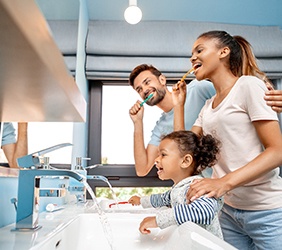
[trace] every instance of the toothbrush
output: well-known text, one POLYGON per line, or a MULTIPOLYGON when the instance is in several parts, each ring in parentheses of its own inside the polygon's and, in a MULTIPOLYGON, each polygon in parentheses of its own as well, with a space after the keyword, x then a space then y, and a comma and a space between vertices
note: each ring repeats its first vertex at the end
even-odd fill
POLYGON ((124 204, 128 204, 130 203, 126 201, 122 201, 120 202, 109 204, 109 208, 110 208, 115 205, 124 204))
MULTIPOLYGON (((182 77, 180 81, 180 82, 184 82, 186 78, 189 74, 193 74, 195 70, 193 66, 192 68, 187 71, 182 77)), ((178 90, 179 88, 179 84, 181 83, 178 83, 176 87, 175 86, 174 90, 178 90)))
POLYGON ((140 107, 142 107, 153 95, 153 93, 151 93, 141 104, 140 102, 140 107))
POLYGON ((191 69, 187 71, 188 72, 184 74, 180 81, 182 82, 185 81, 186 77, 190 74, 193 74, 195 69, 194 68, 193 66, 191 69))

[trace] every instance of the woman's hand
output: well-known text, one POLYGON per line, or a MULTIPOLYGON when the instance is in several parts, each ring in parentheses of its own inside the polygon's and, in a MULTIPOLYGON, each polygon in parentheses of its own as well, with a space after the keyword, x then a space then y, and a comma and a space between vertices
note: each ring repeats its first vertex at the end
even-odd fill
POLYGON ((266 92, 265 95, 264 99, 265 99, 268 106, 272 106, 271 107, 275 112, 280 113, 282 112, 282 90, 270 90, 266 92))
POLYGON ((184 81, 180 81, 172 87, 172 100, 174 107, 174 131, 181 130, 185 129, 184 112, 184 106, 186 98, 186 84, 184 81))
POLYGON ((198 179, 194 180, 189 189, 186 195, 187 203, 189 203, 204 195, 209 198, 213 197, 218 198, 222 196, 227 192, 231 190, 227 187, 227 186, 223 178, 215 179, 206 178, 202 179, 198 179))
POLYGON ((157 228, 158 226, 156 221, 156 217, 155 216, 153 217, 148 217, 144 218, 142 222, 140 224, 139 231, 143 234, 149 234, 152 232, 147 228, 157 228))
POLYGON ((138 196, 133 196, 127 201, 134 206, 135 205, 140 205, 141 204, 140 199, 142 199, 138 196))
POLYGON ((172 90, 172 98, 174 106, 181 105, 183 106, 185 104, 186 96, 186 83, 183 81, 178 81, 177 83, 173 85, 172 90))

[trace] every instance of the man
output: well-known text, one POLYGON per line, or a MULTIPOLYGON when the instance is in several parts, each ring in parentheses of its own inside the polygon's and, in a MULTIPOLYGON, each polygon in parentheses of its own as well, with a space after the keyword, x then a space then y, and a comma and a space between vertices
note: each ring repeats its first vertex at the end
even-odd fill
POLYGON ((12 123, 4 122, 6 123, 1 123, 1 134, 2 138, 1 142, 1 146, 9 164, 10 168, 18 168, 17 162, 16 159, 27 154, 27 128, 28 126, 26 122, 19 122, 18 125, 17 139, 16 140, 15 129, 12 123))
MULTIPOLYGON (((153 93, 153 97, 148 100, 147 104, 151 106, 155 105, 164 111, 152 132, 151 139, 146 149, 144 144, 143 127, 143 119, 144 107, 140 107, 140 101, 138 101, 130 108, 130 116, 134 125, 134 153, 136 173, 139 176, 144 176, 149 173, 153 166, 158 153, 158 147, 162 135, 167 134, 173 131, 173 103, 172 94, 168 89, 166 85, 166 78, 160 71, 153 66, 144 64, 143 64, 136 67, 131 73, 129 79, 130 85, 138 92, 142 99, 144 99, 148 97, 150 93, 153 93)), ((187 115, 185 118, 185 129, 190 130, 196 119, 206 100, 212 97, 215 93, 213 86, 209 81, 203 81, 199 82, 196 80, 192 80, 187 86, 187 96, 185 106, 185 110, 188 110, 187 115)))
MULTIPOLYGON (((136 174, 139 176, 144 176, 148 174, 154 165, 155 160, 158 154, 158 147, 162 135, 167 134, 173 131, 173 104, 172 93, 167 89, 165 76, 157 69, 153 66, 145 64, 142 64, 133 69, 130 75, 129 80, 130 85, 136 90, 144 101, 152 92, 154 96, 147 101, 148 106, 157 106, 164 111, 152 132, 151 138, 147 146, 145 148, 143 130, 143 120, 144 106, 140 107, 140 101, 138 101, 130 108, 129 113, 134 125, 134 153, 136 174)), ((212 83, 208 81, 202 81, 192 80, 187 86, 187 92, 185 106, 185 129, 190 130, 196 119, 206 100, 212 97, 215 93, 212 83)), ((268 105, 272 107, 277 112, 282 112, 282 90, 270 90, 266 92, 265 99, 268 105)))

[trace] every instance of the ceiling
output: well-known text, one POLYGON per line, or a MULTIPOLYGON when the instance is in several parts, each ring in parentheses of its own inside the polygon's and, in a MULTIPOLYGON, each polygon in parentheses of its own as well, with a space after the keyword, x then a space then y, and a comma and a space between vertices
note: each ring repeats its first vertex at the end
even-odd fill
MULTIPOLYGON (((282 27, 282 17, 281 19, 282 4, 282 0, 238 0, 234 1, 220 0, 203 0, 199 1, 185 0, 137 0, 137 4, 143 12, 143 20, 184 20, 227 23, 253 25, 273 25, 282 27)), ((83 2, 87 4, 89 19, 94 20, 124 20, 123 15, 124 11, 128 6, 129 0, 47 0, 36 0, 46 19, 53 20, 73 20, 78 19, 79 13, 79 3, 83 2)))

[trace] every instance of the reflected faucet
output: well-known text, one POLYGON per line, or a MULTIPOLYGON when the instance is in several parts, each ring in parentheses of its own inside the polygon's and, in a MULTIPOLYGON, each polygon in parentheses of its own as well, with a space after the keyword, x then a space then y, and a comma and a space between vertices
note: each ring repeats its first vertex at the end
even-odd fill
POLYGON ((17 158, 18 167, 19 166, 22 168, 33 168, 40 167, 40 165, 41 165, 39 156, 41 156, 45 154, 61 148, 68 146, 72 146, 72 144, 70 143, 63 143, 38 151, 33 153, 19 158, 17 158))
POLYGON ((40 177, 47 176, 64 176, 73 178, 80 182, 84 181, 84 177, 77 173, 73 171, 69 170, 57 170, 45 169, 41 170, 37 169, 23 169, 19 171, 18 194, 17 212, 16 223, 16 228, 12 231, 21 231, 36 230, 42 227, 38 225, 39 207, 39 195, 40 177))

